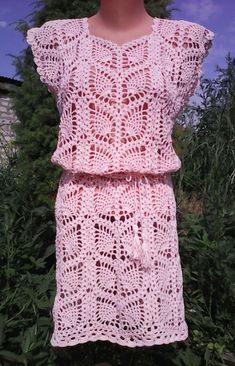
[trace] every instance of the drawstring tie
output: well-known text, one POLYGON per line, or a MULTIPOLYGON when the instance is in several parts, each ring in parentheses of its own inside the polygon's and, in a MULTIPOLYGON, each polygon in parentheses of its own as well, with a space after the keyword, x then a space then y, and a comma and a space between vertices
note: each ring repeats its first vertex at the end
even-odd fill
MULTIPOLYGON (((134 180, 135 186, 135 211, 133 228, 134 234, 132 252, 129 252, 131 258, 139 260, 144 267, 149 268, 151 267, 151 261, 150 244, 149 240, 147 223, 144 216, 142 209, 142 185, 143 187, 142 179, 142 175, 139 180, 135 176, 134 180), (138 222, 137 217, 137 196, 136 198, 137 192, 137 179, 139 183, 140 199, 140 215, 139 219, 140 225, 140 231, 142 228, 142 245, 139 235, 139 228, 137 222, 138 222)), ((148 178, 144 175, 146 182, 144 185, 145 187, 145 194, 144 198, 148 201, 148 193, 146 188, 146 184, 148 184, 148 178)), ((130 182, 132 178, 131 174, 129 177, 126 177, 126 181, 130 182)))

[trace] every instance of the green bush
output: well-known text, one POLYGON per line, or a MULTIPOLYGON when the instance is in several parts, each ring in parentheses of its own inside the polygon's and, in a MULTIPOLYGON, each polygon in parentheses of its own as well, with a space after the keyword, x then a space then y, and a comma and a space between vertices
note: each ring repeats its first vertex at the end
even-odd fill
MULTIPOLYGON (((21 123, 16 129, 17 136, 16 141, 19 151, 0 171, 0 253, 1 275, 0 346, 0 365, 53 366, 91 366, 98 362, 106 361, 115 366, 135 366, 172 365, 185 366, 222 365, 225 354, 234 350, 235 321, 234 317, 235 303, 234 243, 235 233, 234 165, 235 93, 235 60, 228 57, 228 68, 220 70, 220 74, 213 80, 202 80, 202 104, 198 107, 189 107, 184 110, 176 125, 177 129, 176 148, 182 161, 182 169, 174 175, 175 189, 177 201, 177 216, 179 239, 179 249, 183 273, 186 319, 189 329, 189 338, 184 342, 132 349, 105 341, 89 342, 72 347, 58 348, 51 347, 49 342, 52 332, 52 307, 55 295, 55 233, 54 200, 60 169, 49 167, 49 157, 52 153, 55 140, 58 119, 55 114, 55 104, 45 88, 28 68, 29 54, 27 50, 24 60, 17 65, 25 81, 17 94, 13 96, 16 113, 21 123), (197 125, 189 124, 191 117, 197 121, 197 125), (47 136, 44 141, 41 149, 42 136, 47 136)), ((67 17, 79 16, 76 11, 82 3, 83 10, 94 9, 93 2, 83 2, 75 1, 68 5, 66 1, 60 2, 44 0, 45 7, 34 15, 38 25, 44 19, 61 18, 65 13, 67 17)), ((169 1, 158 7, 160 12, 169 1)), ((148 1, 149 6, 155 7, 148 1)))

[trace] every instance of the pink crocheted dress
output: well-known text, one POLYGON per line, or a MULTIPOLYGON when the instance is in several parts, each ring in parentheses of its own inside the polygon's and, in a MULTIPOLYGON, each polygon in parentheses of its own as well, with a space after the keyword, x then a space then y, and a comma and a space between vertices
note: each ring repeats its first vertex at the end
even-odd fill
POLYGON ((40 79, 55 97, 60 117, 57 145, 50 162, 63 168, 55 204, 56 234, 56 279, 57 287, 53 310, 54 329, 50 345, 61 347, 69 346, 89 341, 106 340, 130 347, 147 346, 185 340, 188 336, 188 329, 185 319, 182 273, 178 244, 176 213, 176 204, 171 174, 181 168, 181 163, 172 146, 172 131, 177 114, 186 105, 198 86, 203 61, 212 45, 213 32, 196 23, 183 20, 171 20, 154 17, 151 33, 119 45, 112 41, 90 34, 88 18, 51 20, 28 30, 27 41, 31 47, 40 79))

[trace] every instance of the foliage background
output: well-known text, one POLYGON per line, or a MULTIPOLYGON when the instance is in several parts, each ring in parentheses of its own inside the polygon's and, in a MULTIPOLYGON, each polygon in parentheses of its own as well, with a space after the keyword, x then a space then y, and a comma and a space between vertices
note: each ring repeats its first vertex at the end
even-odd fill
MULTIPOLYGON (((234 267, 235 251, 234 245, 235 231, 234 169, 235 103, 235 60, 228 54, 226 59, 227 67, 222 69, 217 66, 217 75, 213 80, 201 79, 201 106, 186 106, 177 118, 173 134, 174 147, 182 162, 182 169, 173 175, 177 205, 177 216, 180 254, 183 272, 186 319, 189 329, 189 336, 187 341, 132 349, 108 342, 97 341, 66 348, 52 348, 49 343, 53 328, 51 311, 55 294, 55 232, 54 201, 62 169, 51 165, 50 157, 56 146, 59 117, 54 98, 39 81, 29 46, 15 62, 15 67, 24 82, 17 92, 12 92, 15 111, 21 123, 13 126, 17 135, 15 143, 19 150, 17 154, 8 152, 8 163, 0 168, 0 236, 1 292, 0 325, 0 365, 49 365, 94 365, 99 362, 108 362, 113 365, 147 366, 152 365, 173 365, 192 366, 224 364, 232 355, 235 345, 234 337, 235 329, 235 271, 234 267)), ((26 30, 32 26, 38 26, 51 19, 82 17, 94 15, 98 8, 98 1, 43 0, 35 2, 31 25, 21 21, 17 27, 26 36, 26 30)), ((169 9, 173 1, 152 1, 145 1, 146 9, 150 15, 169 19, 174 8, 169 9)))

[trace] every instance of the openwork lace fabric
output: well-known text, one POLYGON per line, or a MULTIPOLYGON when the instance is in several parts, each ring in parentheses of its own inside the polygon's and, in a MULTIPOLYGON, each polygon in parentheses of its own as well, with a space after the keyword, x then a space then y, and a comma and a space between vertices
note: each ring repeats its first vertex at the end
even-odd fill
POLYGON ((176 206, 171 174, 181 168, 181 163, 172 146, 172 131, 176 116, 187 103, 199 84, 203 61, 212 45, 214 33, 199 24, 187 21, 153 18, 152 30, 150 34, 120 44, 91 34, 87 18, 46 21, 42 26, 28 29, 27 40, 31 47, 40 79, 55 97, 60 117, 57 145, 50 162, 63 168, 55 204, 55 215, 57 228, 56 241, 56 271, 57 291, 53 308, 54 330, 51 340, 53 346, 66 346, 93 340, 107 340, 131 347, 167 343, 186 339, 188 335, 183 298, 182 272, 179 254, 176 217, 176 206))

